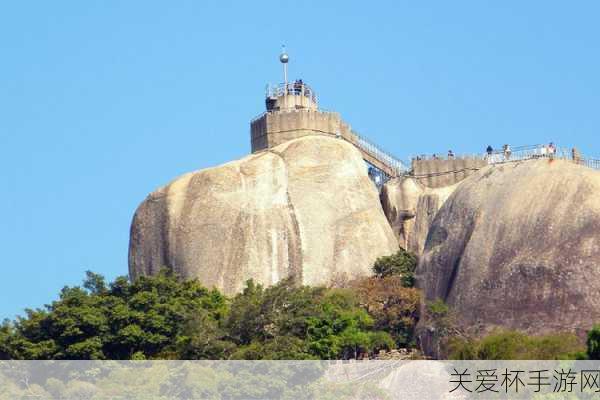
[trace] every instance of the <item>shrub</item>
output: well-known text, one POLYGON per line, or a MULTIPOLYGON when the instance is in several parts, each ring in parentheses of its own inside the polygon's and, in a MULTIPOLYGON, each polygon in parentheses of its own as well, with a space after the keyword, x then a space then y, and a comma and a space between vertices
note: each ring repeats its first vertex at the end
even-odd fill
POLYGON ((414 288, 405 288, 402 277, 398 276, 388 276, 384 278, 368 278, 352 282, 351 286, 356 292, 360 300, 361 304, 374 319, 374 328, 389 333, 398 347, 408 347, 414 345, 414 331, 419 318, 419 311, 421 298, 420 291, 414 288))
POLYGON ((417 266, 417 258, 412 254, 402 249, 401 248, 398 252, 390 256, 379 257, 374 264, 373 269, 376 277, 382 278, 390 276, 400 276, 404 287, 413 287, 415 282, 414 274, 417 266))
POLYGON ((587 357, 592 360, 596 360, 600 359, 600 325, 594 325, 592 329, 588 332, 587 339, 587 357))
POLYGON ((539 336, 530 336, 517 331, 501 330, 477 340, 453 338, 449 343, 450 359, 485 360, 545 360, 568 359, 577 359, 583 347, 578 337, 572 334, 562 333, 539 336))

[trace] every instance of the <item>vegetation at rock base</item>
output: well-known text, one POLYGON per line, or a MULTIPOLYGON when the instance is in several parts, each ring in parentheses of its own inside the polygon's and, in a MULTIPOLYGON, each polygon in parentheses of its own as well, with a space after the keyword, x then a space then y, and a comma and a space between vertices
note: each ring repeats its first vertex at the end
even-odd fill
POLYGON ((88 272, 82 287, 65 287, 61 292, 58 300, 42 309, 26 310, 26 317, 21 317, 12 322, 5 321, 2 327, 3 334, 0 338, 0 346, 3 350, 2 358, 29 359, 142 359, 148 357, 169 357, 176 354, 177 341, 181 338, 186 324, 192 314, 206 314, 212 322, 221 320, 227 311, 227 302, 225 297, 215 290, 208 290, 195 281, 179 281, 165 272, 151 278, 141 278, 132 283, 122 276, 108 285, 100 275, 88 272))
POLYGON ((376 277, 381 278, 392 276, 396 276, 400 278, 405 287, 413 287, 415 282, 414 274, 417 266, 417 260, 416 256, 402 249, 401 248, 398 252, 390 256, 385 256, 380 258, 374 263, 373 270, 376 277))
POLYGON ((396 347, 415 347, 415 329, 418 321, 421 298, 420 291, 414 288, 404 286, 405 280, 400 276, 387 276, 383 278, 369 278, 356 281, 351 283, 351 287, 356 293, 366 311, 373 317, 375 329, 388 332, 394 340, 396 347))
MULTIPOLYGON (((290 278, 268 288, 249 280, 243 292, 229 298, 215 289, 209 290, 194 280, 182 281, 166 270, 153 277, 142 277, 133 282, 121 276, 108 284, 101 275, 88 272, 82 286, 64 287, 57 300, 43 308, 26 311, 26 315, 13 321, 6 320, 0 326, 0 359, 139 359, 346 359, 372 357, 382 350, 416 347, 416 327, 420 317, 421 293, 414 286, 415 257, 402 250, 395 255, 380 258, 373 266, 374 276, 349 282, 345 288, 310 287, 297 285, 290 278)), ((426 303, 422 328, 427 332, 440 357, 455 359, 600 359, 600 324, 588 333, 587 350, 576 336, 569 334, 530 336, 514 331, 498 331, 482 338, 468 338, 456 330, 452 311, 442 300, 426 303)))
POLYGON ((471 360, 554 360, 579 359, 584 357, 585 349, 580 340, 575 334, 564 333, 535 336, 529 336, 520 332, 508 330, 500 330, 477 340, 468 340, 455 338, 449 342, 450 359, 471 360))
POLYGON ((420 293, 412 287, 414 266, 407 266, 404 258, 401 269, 387 262, 386 274, 353 282, 351 288, 332 288, 299 286, 289 279, 267 288, 248 280, 242 293, 230 298, 215 290, 209 290, 194 280, 182 281, 165 270, 153 277, 142 277, 131 283, 123 276, 108 284, 101 275, 88 272, 82 286, 64 288, 55 302, 40 309, 26 310, 26 315, 13 321, 5 321, 0 327, 0 359, 277 359, 342 359, 368 357, 380 351, 414 344, 413 335, 418 316, 420 293))

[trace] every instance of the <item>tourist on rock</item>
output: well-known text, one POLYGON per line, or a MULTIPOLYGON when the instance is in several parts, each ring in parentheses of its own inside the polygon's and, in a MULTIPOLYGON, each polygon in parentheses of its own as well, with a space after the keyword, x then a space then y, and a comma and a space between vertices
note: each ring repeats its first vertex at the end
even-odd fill
POLYGON ((503 151, 505 160, 509 160, 512 152, 509 144, 505 144, 503 147, 503 151))
POLYGON ((486 149, 485 161, 486 159, 488 163, 492 163, 492 159, 493 149, 491 145, 488 145, 486 149))
POLYGON ((300 80, 296 80, 294 83, 293 87, 294 89, 294 94, 298 95, 299 94, 301 93, 301 84, 300 80))

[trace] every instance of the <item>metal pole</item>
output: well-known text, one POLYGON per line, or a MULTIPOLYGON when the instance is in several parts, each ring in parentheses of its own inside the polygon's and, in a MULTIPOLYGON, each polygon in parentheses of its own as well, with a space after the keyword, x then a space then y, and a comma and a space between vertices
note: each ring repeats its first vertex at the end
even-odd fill
POLYGON ((284 106, 287 110, 288 106, 288 91, 287 72, 287 63, 285 63, 283 64, 284 72, 284 106))
POLYGON ((285 49, 285 46, 282 46, 282 52, 280 56, 280 60, 283 65, 284 79, 284 104, 285 108, 288 108, 287 96, 288 88, 287 64, 289 59, 285 49))

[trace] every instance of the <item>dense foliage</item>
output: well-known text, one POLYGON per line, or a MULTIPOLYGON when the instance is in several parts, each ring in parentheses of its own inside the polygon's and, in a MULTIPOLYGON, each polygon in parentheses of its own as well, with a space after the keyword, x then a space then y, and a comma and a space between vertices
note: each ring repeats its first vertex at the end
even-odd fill
POLYGON ((407 280, 402 275, 398 276, 393 275, 380 278, 374 277, 360 280, 352 283, 352 287, 355 291, 363 306, 374 319, 376 329, 383 330, 391 335, 397 347, 415 347, 415 332, 416 324, 419 318, 419 311, 421 298, 420 293, 416 288, 406 287, 407 280))
MULTIPOLYGON (((242 293, 230 298, 215 290, 209 290, 194 280, 183 281, 165 271, 153 277, 142 277, 132 283, 122 276, 107 284, 102 276, 88 272, 82 286, 65 287, 57 300, 41 309, 26 310, 26 316, 0 324, 0 359, 315 359, 343 359, 371 357, 381 350, 416 346, 415 331, 420 315, 421 294, 414 286, 416 257, 402 250, 394 255, 378 259, 373 267, 374 276, 346 283, 347 288, 333 288, 298 286, 290 279, 268 288, 249 281, 242 293)), ((588 332, 587 353, 577 336, 566 334, 530 336, 514 331, 499 331, 479 339, 465 337, 455 328, 453 312, 443 301, 427 302, 421 329, 426 331, 439 356, 455 359, 533 359, 600 358, 600 324, 588 332)))
POLYGON ((600 325, 596 325, 588 332, 587 339, 587 352, 586 354, 587 358, 594 360, 600 360, 600 325))
POLYGON ((412 254, 402 249, 401 248, 398 252, 392 255, 379 258, 374 264, 373 269, 376 277, 382 278, 390 276, 396 276, 401 277, 404 287, 410 287, 414 286, 415 279, 414 275, 417 264, 417 258, 412 254))
POLYGON ((57 300, 41 309, 26 310, 26 316, 0 325, 0 359, 317 359, 358 358, 372 355, 381 350, 414 344, 413 335, 418 316, 419 292, 412 287, 414 268, 396 267, 387 268, 385 274, 353 282, 351 288, 333 288, 297 286, 289 279, 267 289, 249 280, 243 292, 230 299, 216 290, 208 290, 195 281, 182 281, 165 271, 154 277, 142 277, 132 283, 122 276, 108 285, 102 276, 89 272, 82 286, 65 287, 57 300))
POLYGON ((82 287, 66 287, 61 291, 59 299, 43 309, 26 310, 27 315, 12 322, 5 321, 1 327, 0 346, 3 358, 26 359, 122 359, 176 356, 178 342, 183 334, 185 326, 191 315, 207 315, 211 321, 221 321, 227 311, 227 303, 225 297, 215 290, 209 291, 195 281, 180 282, 166 272, 152 278, 141 278, 133 283, 122 277, 107 285, 101 276, 88 272, 82 287))
POLYGON ((455 339, 450 342, 450 358, 466 360, 543 360, 574 359, 581 358, 586 350, 577 336, 565 333, 536 336, 531 336, 515 331, 499 331, 477 340, 455 339))

